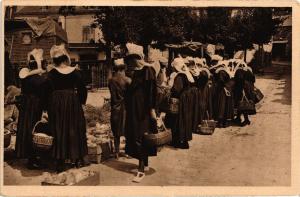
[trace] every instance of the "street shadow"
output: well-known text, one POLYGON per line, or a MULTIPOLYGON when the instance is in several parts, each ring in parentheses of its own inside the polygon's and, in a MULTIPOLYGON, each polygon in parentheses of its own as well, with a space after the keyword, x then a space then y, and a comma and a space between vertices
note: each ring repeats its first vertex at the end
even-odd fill
POLYGON ((256 79, 269 79, 280 80, 286 77, 286 75, 291 76, 291 66, 281 65, 276 65, 276 64, 269 67, 264 68, 264 74, 257 74, 255 75, 256 79))
POLYGON ((282 98, 278 99, 275 99, 270 102, 272 102, 281 103, 279 104, 287 105, 291 105, 292 100, 291 95, 291 82, 292 81, 284 79, 286 80, 283 80, 279 85, 281 86, 276 88, 277 90, 281 90, 282 91, 274 94, 275 96, 279 96, 282 98))
MULTIPOLYGON (((107 166, 108 167, 112 168, 116 170, 130 174, 134 174, 135 176, 135 171, 138 167, 138 165, 122 161, 118 160, 109 160, 103 163, 103 164, 107 166)), ((151 175, 155 173, 156 171, 152 168, 150 167, 149 171, 145 173, 147 174, 145 175, 151 175)))
POLYGON ((21 175, 25 177, 29 177, 38 176, 42 175, 44 172, 54 172, 55 170, 53 165, 51 165, 51 160, 42 159, 44 160, 42 160, 44 164, 48 163, 48 164, 45 168, 41 169, 28 169, 27 166, 27 159, 19 159, 17 158, 14 150, 12 149, 8 149, 4 151, 4 162, 5 162, 12 168, 16 170, 20 171, 21 175))
POLYGON ((7 161, 7 164, 12 168, 15 170, 21 171, 20 172, 23 177, 30 177, 41 176, 44 172, 48 172, 50 173, 54 172, 53 169, 49 168, 33 170, 27 168, 27 161, 23 159, 19 159, 17 160, 13 160, 7 161))

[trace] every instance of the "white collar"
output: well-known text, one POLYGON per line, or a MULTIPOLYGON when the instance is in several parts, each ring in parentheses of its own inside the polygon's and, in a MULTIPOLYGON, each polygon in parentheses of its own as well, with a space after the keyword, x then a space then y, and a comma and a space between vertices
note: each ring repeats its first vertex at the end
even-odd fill
POLYGON ((58 67, 54 67, 58 72, 64 74, 68 74, 72 72, 77 68, 74 67, 67 66, 65 67, 60 68, 58 67))

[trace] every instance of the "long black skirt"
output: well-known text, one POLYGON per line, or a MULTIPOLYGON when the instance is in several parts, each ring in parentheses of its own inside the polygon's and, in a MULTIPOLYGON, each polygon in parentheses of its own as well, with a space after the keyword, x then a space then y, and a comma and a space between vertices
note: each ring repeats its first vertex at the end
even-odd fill
POLYGON ((53 137, 54 137, 52 152, 53 159, 70 159, 73 161, 77 159, 82 159, 87 153, 86 123, 83 110, 78 95, 74 91, 64 90, 57 90, 52 93, 49 105, 48 113, 49 119, 49 127, 53 137))
POLYGON ((218 84, 216 84, 216 86, 214 88, 213 105, 213 109, 214 119, 217 120, 221 120, 219 119, 225 120, 229 120, 233 119, 234 111, 234 98, 232 92, 229 92, 232 94, 229 96, 227 96, 224 89, 224 86, 222 86, 218 84))
POLYGON ((126 115, 125 104, 123 103, 119 104, 121 105, 116 106, 112 106, 111 109, 111 120, 110 118, 111 123, 111 127, 114 137, 117 137, 124 136, 125 124, 125 119, 126 115))
POLYGON ((19 114, 17 129, 16 144, 16 154, 18 158, 29 158, 33 154, 32 143, 32 132, 33 128, 37 121, 41 120, 42 111, 42 107, 41 103, 40 98, 34 95, 23 95, 20 107, 19 114))

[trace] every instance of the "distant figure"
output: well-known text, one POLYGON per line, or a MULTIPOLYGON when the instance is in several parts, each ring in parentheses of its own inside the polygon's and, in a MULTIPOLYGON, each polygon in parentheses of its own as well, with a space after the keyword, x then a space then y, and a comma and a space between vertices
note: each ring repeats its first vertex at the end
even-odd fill
POLYGON ((5 87, 5 92, 7 89, 7 87, 12 85, 16 86, 16 77, 11 63, 10 60, 8 49, 8 44, 6 40, 5 41, 5 61, 4 66, 5 74, 4 78, 5 77, 4 85, 5 87))
POLYGON ((111 127, 114 137, 115 153, 115 157, 117 160, 119 156, 120 138, 120 137, 124 135, 125 123, 126 112, 125 107, 125 94, 129 84, 131 83, 131 79, 126 76, 125 73, 126 67, 123 59, 119 59, 114 61, 114 72, 113 76, 109 81, 109 88, 111 96, 111 127))
POLYGON ((57 171, 60 172, 65 170, 65 160, 69 159, 76 164, 76 168, 86 164, 84 162, 84 158, 87 154, 86 124, 82 105, 86 103, 87 97, 87 90, 81 75, 79 71, 74 67, 70 67, 70 58, 63 44, 58 46, 54 45, 50 51, 50 55, 53 60, 54 68, 48 73, 47 86, 47 97, 48 99, 47 106, 49 121, 49 127, 54 138, 52 150, 52 156, 57 162, 57 171))

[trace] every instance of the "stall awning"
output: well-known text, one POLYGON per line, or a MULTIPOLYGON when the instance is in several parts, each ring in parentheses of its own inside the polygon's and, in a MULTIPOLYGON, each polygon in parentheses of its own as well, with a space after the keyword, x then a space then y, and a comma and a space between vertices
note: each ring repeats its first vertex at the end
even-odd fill
POLYGON ((184 42, 180 44, 166 44, 164 45, 168 48, 179 49, 183 48, 187 48, 193 51, 196 51, 202 48, 200 47, 203 47, 203 44, 199 42, 186 42, 188 41, 184 42))

